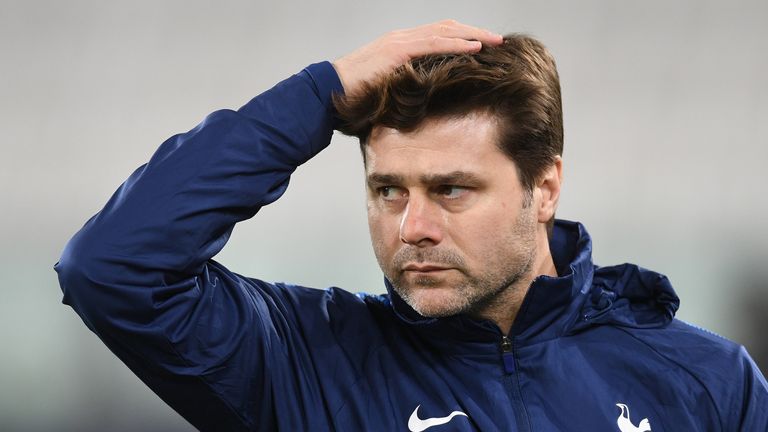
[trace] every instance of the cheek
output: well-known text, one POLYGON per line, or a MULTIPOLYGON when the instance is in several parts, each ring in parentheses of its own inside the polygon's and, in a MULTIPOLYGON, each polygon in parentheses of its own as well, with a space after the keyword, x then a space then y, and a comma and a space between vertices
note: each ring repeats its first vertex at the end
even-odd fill
POLYGON ((453 219, 449 229, 449 235, 458 248, 463 251, 469 256, 481 260, 486 260, 489 251, 494 250, 501 244, 509 243, 510 234, 514 231, 516 214, 508 210, 509 205, 501 203, 491 208, 485 209, 458 219, 453 219))
POLYGON ((380 213, 369 201, 367 209, 367 215, 369 230, 372 238, 378 237, 381 229, 381 218, 380 213))
POLYGON ((368 210, 368 221, 370 237, 377 257, 381 257, 387 254, 387 250, 391 248, 392 238, 398 239, 397 225, 394 226, 395 231, 393 231, 391 217, 387 217, 378 210, 369 205, 368 210))

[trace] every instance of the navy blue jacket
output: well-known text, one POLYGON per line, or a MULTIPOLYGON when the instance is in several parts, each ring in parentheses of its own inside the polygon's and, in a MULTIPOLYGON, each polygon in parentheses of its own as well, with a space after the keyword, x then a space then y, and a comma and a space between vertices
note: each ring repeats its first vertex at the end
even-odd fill
POLYGON ((292 171, 328 145, 335 125, 330 95, 343 89, 329 62, 312 65, 236 110, 214 111, 197 128, 166 140, 147 163, 136 170, 94 217, 69 242, 56 266, 65 300, 117 356, 168 404, 201 430, 362 431, 647 431, 768 431, 768 384, 742 347, 673 318, 679 301, 665 276, 631 265, 598 268, 592 263, 590 237, 579 223, 558 221, 550 244, 559 277, 539 276, 531 286, 509 335, 504 335, 493 323, 461 316, 439 319, 422 318, 388 288, 389 295, 356 295, 337 288, 322 290, 266 282, 235 274, 211 259, 225 244, 234 226, 284 194, 292 171))

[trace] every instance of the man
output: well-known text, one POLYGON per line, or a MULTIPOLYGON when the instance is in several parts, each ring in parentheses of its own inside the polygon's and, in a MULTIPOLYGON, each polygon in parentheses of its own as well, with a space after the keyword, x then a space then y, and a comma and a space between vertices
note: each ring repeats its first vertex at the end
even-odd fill
POLYGON ((148 385, 195 426, 204 430, 413 430, 612 431, 767 430, 768 386, 743 348, 672 318, 679 302, 665 277, 632 265, 598 268, 591 263, 589 236, 580 224, 553 220, 561 186, 562 127, 559 84, 553 60, 539 42, 523 36, 501 37, 477 28, 448 21, 388 34, 334 63, 316 63, 235 111, 216 111, 192 131, 171 138, 123 184, 107 204, 69 243, 57 266, 66 304, 148 385), (320 290, 267 282, 236 275, 211 259, 224 245, 233 227, 282 195, 293 170, 328 145, 334 127, 360 138, 364 157, 371 238, 386 280, 388 296, 357 296, 338 289, 320 290))

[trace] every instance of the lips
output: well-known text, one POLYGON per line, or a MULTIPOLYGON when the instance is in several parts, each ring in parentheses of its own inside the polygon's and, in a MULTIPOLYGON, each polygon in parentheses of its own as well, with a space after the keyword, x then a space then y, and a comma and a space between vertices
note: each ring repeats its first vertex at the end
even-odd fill
POLYGON ((403 266, 403 271, 408 271, 424 273, 443 271, 451 268, 443 266, 430 264, 410 264, 404 267, 403 266))

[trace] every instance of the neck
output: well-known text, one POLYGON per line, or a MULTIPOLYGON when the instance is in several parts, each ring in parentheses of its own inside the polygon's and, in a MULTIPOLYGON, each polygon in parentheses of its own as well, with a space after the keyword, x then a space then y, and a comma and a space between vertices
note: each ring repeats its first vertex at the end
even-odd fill
POLYGON ((537 234, 536 250, 529 270, 513 284, 503 291, 489 303, 472 315, 477 318, 490 320, 496 324, 505 336, 509 334, 524 299, 534 279, 541 275, 558 276, 550 250, 545 226, 537 234))

